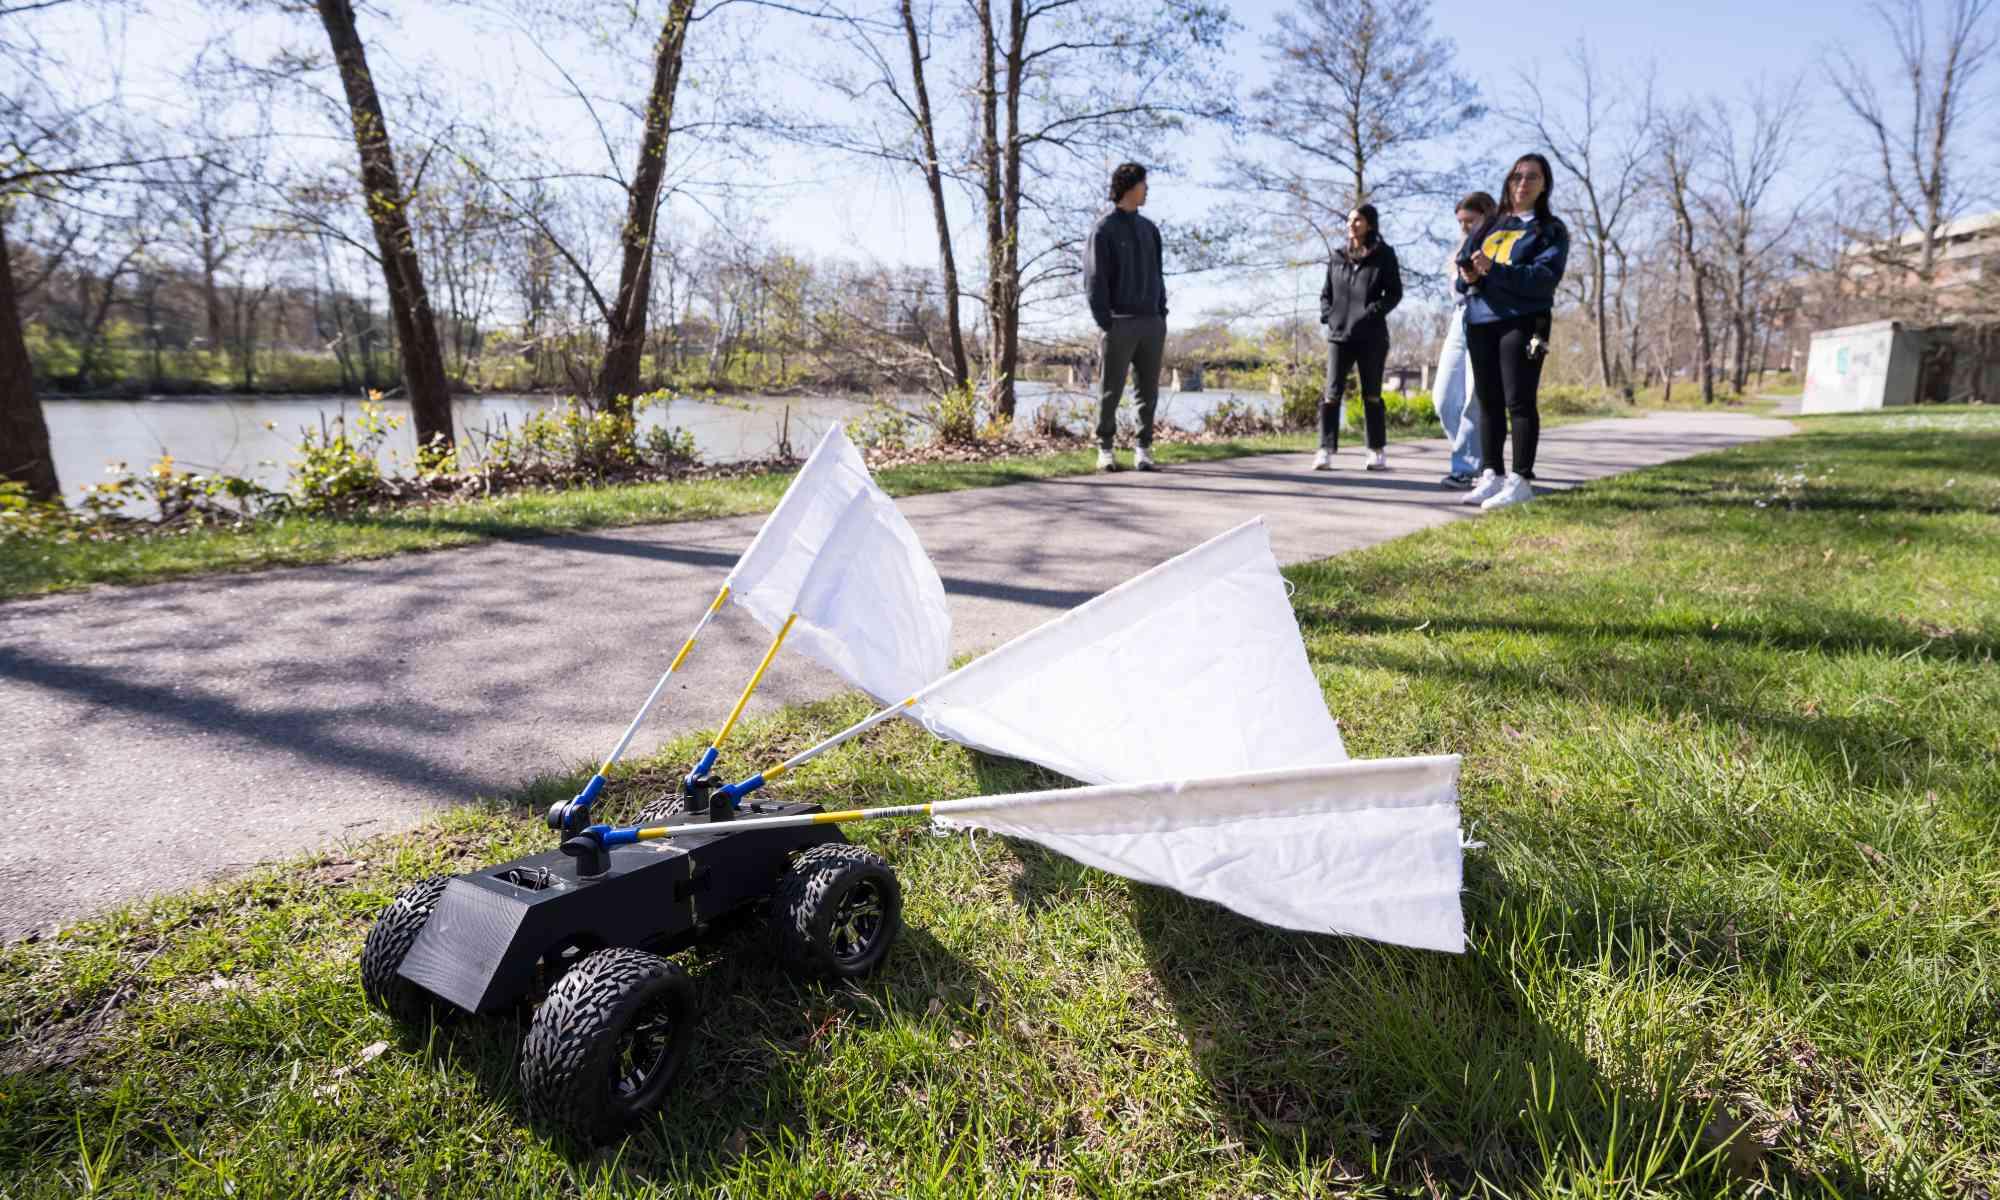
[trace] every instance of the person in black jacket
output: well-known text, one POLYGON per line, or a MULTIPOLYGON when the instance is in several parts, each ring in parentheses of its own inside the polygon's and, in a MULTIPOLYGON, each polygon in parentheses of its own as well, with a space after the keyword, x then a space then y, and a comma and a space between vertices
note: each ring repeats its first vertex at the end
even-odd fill
POLYGON ((1084 282, 1092 316, 1101 331, 1100 417, 1097 429, 1099 470, 1119 470, 1113 451, 1117 411, 1128 370, 1133 370, 1138 422, 1135 467, 1142 472, 1156 469, 1151 447, 1166 332, 1167 312, 1162 243, 1157 226, 1136 211, 1147 199, 1146 170, 1137 163, 1123 163, 1113 171, 1108 192, 1114 208, 1099 219, 1087 239, 1084 255, 1084 282))
POLYGON ((1353 209, 1347 222, 1348 240, 1332 254, 1321 295, 1321 321, 1326 326, 1329 345, 1327 378, 1319 413, 1320 445, 1312 467, 1317 470, 1329 470, 1336 447, 1349 371, 1357 373, 1364 409, 1367 455, 1365 463, 1368 470, 1386 470, 1386 413, 1381 394, 1382 377, 1389 351, 1387 316, 1401 301, 1403 290, 1398 261, 1393 248, 1380 238, 1378 210, 1370 203, 1353 209))

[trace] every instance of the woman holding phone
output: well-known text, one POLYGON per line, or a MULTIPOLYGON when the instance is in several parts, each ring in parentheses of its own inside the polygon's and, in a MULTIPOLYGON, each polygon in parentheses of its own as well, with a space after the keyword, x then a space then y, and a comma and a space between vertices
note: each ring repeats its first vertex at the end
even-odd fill
POLYGON ((1550 211, 1552 176, 1546 157, 1531 153, 1518 158, 1506 179, 1498 211, 1460 246, 1456 290, 1466 297, 1466 339, 1482 421, 1482 475, 1461 502, 1495 509, 1530 500, 1539 432, 1538 391, 1554 298, 1565 269, 1569 242, 1567 228, 1550 211), (1514 458, 1511 471, 1506 469, 1504 453, 1511 424, 1514 458))
MULTIPOLYGON (((1465 491, 1478 485, 1482 468, 1481 419, 1466 346, 1465 323, 1466 298, 1459 296, 1448 314, 1432 390, 1434 409, 1450 447, 1449 472, 1440 482, 1446 487, 1465 491)), ((1454 212, 1463 240, 1490 219, 1497 206, 1491 195, 1480 190, 1464 196, 1454 212)), ((1455 258, 1448 258, 1445 267, 1448 283, 1457 281, 1458 268, 1455 258)))

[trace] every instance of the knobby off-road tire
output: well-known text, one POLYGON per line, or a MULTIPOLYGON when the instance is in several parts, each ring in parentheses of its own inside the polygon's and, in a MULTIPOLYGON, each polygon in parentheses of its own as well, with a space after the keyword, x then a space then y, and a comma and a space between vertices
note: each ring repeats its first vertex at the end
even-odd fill
POLYGON ((558 980, 535 1016, 522 1048, 521 1081, 528 1112, 538 1124, 587 1144, 611 1139, 661 1107, 671 1084, 687 1058, 696 1019, 694 986, 683 970, 669 959, 621 946, 589 954, 558 980))
POLYGON ((900 886, 892 869, 882 857, 860 846, 838 843, 817 846, 801 854, 781 879, 773 897, 771 920, 779 954, 786 966, 812 977, 850 979, 866 975, 881 964, 902 927, 900 886))
POLYGON ((359 964, 365 997, 399 1023, 419 1026, 427 1019, 442 1019, 455 1011, 419 986, 401 977, 397 972, 450 881, 450 876, 433 876, 403 890, 379 916, 367 935, 359 964))
POLYGON ((646 804, 635 817, 634 823, 641 826, 671 823, 671 818, 684 815, 686 811, 684 798, 679 792, 664 795, 646 804))

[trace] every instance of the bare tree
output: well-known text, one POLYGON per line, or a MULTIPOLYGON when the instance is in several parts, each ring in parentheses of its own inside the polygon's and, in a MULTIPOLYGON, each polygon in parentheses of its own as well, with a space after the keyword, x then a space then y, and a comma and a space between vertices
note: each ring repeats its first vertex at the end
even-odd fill
POLYGON ((912 113, 921 150, 921 167, 931 199, 940 255, 947 334, 951 354, 953 386, 963 388, 968 384, 971 372, 965 347, 960 313, 958 275, 945 198, 936 127, 925 72, 927 56, 910 0, 901 0, 899 10, 911 63, 911 89, 916 104, 912 113))
POLYGON ((621 229, 622 259, 618 289, 605 314, 607 325, 604 357, 595 392, 608 405, 629 407, 629 397, 639 392, 640 365, 644 347, 653 258, 674 108, 681 74, 687 34, 694 6, 693 0, 670 0, 655 46, 653 76, 648 95, 639 154, 629 187, 627 213, 621 229))
POLYGON ((1024 298, 1039 283, 1072 278, 1087 216, 1096 206, 1062 202, 1057 196, 1098 196, 1109 165, 1139 146, 1158 146, 1190 121, 1230 116, 1229 91, 1211 70, 1232 23, 1226 12, 1202 0, 1166 0, 1140 8, 1114 0, 1008 0, 1003 26, 991 0, 974 0, 982 195, 986 205, 988 385, 993 414, 1002 422, 1013 420, 1024 298))
POLYGON ((817 111, 774 116, 771 122, 787 139, 917 173, 922 178, 929 197, 938 250, 939 271, 944 281, 945 348, 942 354, 933 351, 932 371, 945 386, 963 387, 973 378, 963 329, 958 255, 951 229, 947 182, 965 182, 966 172, 946 161, 940 148, 945 138, 932 98, 932 50, 943 37, 935 0, 926 0, 921 9, 911 0, 896 0, 887 15, 872 10, 840 13, 833 21, 841 36, 840 51, 819 57, 800 69, 821 79, 835 93, 856 107, 853 116, 838 120, 817 111))
POLYGON ((418 444, 447 449, 454 444, 452 409, 441 346, 408 214, 409 204, 397 170, 389 131, 356 26, 352 0, 316 0, 317 12, 326 31, 346 96, 360 167, 364 201, 376 239, 418 444))
POLYGON ((1945 227, 1958 213, 1966 197, 1963 123, 1975 113, 1977 78, 1993 63, 2000 34, 1989 19, 1995 0, 1943 0, 1943 34, 1933 43, 1926 0, 1880 0, 1872 8, 1894 51, 1905 101, 1894 105, 1879 92, 1871 73, 1844 47, 1827 61, 1827 76, 1851 113, 1867 132, 1880 174, 1883 204, 1881 236, 1869 253, 1882 267, 1912 275, 1920 290, 1915 302, 1925 316, 1934 309, 1938 259, 1945 227), (1912 264, 1902 238, 1905 230, 1915 231, 1915 260, 1912 264))
POLYGON ((1679 261, 1686 266, 1690 279, 1699 347, 1701 392, 1704 404, 1714 403, 1713 375, 1715 359, 1713 330, 1707 302, 1712 267, 1697 235, 1698 171, 1702 162, 1707 135, 1698 112, 1688 109, 1662 116, 1656 124, 1657 185, 1662 189, 1673 217, 1679 261))
POLYGON ((1769 282, 1777 258, 1795 233, 1804 205, 1783 214, 1770 212, 1770 190, 1794 160, 1804 79, 1798 78, 1777 86, 1753 85, 1740 106, 1732 107, 1719 100, 1712 103, 1708 124, 1716 165, 1715 187, 1702 194, 1700 201, 1721 244, 1725 272, 1721 284, 1732 330, 1731 389, 1740 394, 1746 386, 1761 289, 1769 282))
POLYGON ((1282 148, 1275 157, 1236 156, 1229 169, 1253 190, 1281 198, 1290 219, 1304 218, 1328 245, 1351 207, 1373 199, 1441 196, 1464 171, 1436 171, 1426 161, 1427 152, 1483 115, 1476 85, 1457 71, 1453 41, 1432 34, 1429 0, 1299 0, 1295 11, 1279 14, 1276 33, 1267 39, 1272 80, 1251 95, 1249 127, 1282 148))
POLYGON ((1551 112, 1550 98, 1537 74, 1521 74, 1522 101, 1503 111, 1507 120, 1538 143, 1583 192, 1576 219, 1587 261, 1584 300, 1593 314, 1600 386, 1610 390, 1617 376, 1610 342, 1611 259, 1625 257, 1620 240, 1642 185, 1653 123, 1653 86, 1650 70, 1640 83, 1607 80, 1586 43, 1580 41, 1566 53, 1572 74, 1561 110, 1551 112))
POLYGON ((40 405, 23 332, 6 226, 20 204, 65 200, 83 186, 129 183, 140 170, 164 162, 166 155, 137 155, 123 148, 130 144, 115 127, 116 107, 80 103, 58 91, 59 64, 24 23, 28 14, 66 7, 71 0, 41 0, 0 13, 0 65, 6 68, 0 90, 0 476, 23 483, 34 497, 53 500, 61 496, 47 425, 40 405))

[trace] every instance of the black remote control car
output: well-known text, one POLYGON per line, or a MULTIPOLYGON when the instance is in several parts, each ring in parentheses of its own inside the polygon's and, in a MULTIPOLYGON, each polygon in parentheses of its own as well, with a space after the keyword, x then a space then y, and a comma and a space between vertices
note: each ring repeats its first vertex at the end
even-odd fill
POLYGON ((689 946, 710 923, 768 899, 773 940, 787 965, 809 976, 840 979, 862 976, 880 965, 901 929, 901 893, 895 874, 879 855, 849 843, 835 824, 728 830, 736 817, 817 814, 819 805, 769 802, 736 804, 718 795, 712 777, 694 780, 641 814, 640 824, 714 822, 718 831, 608 846, 588 820, 587 806, 565 801, 551 808, 548 822, 566 838, 560 848, 458 876, 434 876, 403 891, 378 918, 367 938, 359 966, 368 998, 399 1022, 417 1024, 458 1012, 488 1015, 542 999, 523 1044, 520 1080, 529 1112, 539 1123, 587 1142, 607 1140, 662 1107, 690 1047, 699 1006, 693 981, 667 956, 689 946))

